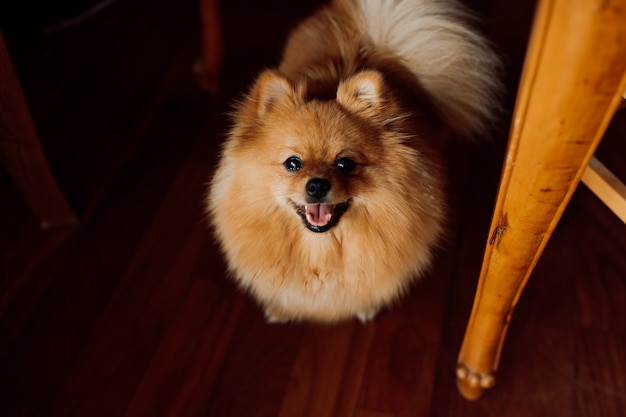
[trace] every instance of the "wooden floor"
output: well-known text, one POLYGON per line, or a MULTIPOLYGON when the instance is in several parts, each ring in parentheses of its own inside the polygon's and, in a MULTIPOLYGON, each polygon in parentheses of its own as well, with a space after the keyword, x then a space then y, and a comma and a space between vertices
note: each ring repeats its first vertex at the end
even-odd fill
MULTIPOLYGON (((56 32, 53 23, 79 12, 69 7, 63 16, 49 12, 32 20, 33 9, 0 10, 0 19, 49 158, 62 187, 81 219, 76 227, 42 231, 5 173, 0 171, 0 415, 5 417, 138 416, 344 416, 367 417, 412 416, 589 416, 616 417, 626 415, 626 227, 582 185, 576 193, 518 305, 507 340, 496 387, 478 402, 468 402, 457 394, 454 377, 455 361, 473 298, 505 144, 508 118, 494 144, 463 153, 467 156, 463 178, 456 186, 458 206, 452 225, 456 235, 428 277, 413 287, 411 293, 366 326, 354 321, 336 325, 266 325, 258 306, 232 285, 209 233, 201 204, 227 122, 224 112, 262 66, 276 64, 287 29, 316 5, 316 1, 228 1, 223 5, 226 57, 221 94, 212 97, 197 90, 191 68, 199 49, 199 22, 196 0, 117 1, 84 23, 56 32)), ((533 11, 533 2, 475 1, 471 5, 485 15, 485 29, 506 57, 510 112, 533 11)), ((626 175, 626 114, 617 114, 600 148, 601 159, 624 179, 626 175)))

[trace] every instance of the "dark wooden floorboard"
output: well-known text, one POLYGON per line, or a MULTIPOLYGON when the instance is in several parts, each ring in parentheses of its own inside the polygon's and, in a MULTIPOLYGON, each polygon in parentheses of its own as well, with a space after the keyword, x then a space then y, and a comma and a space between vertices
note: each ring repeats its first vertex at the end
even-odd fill
MULTIPOLYGON (((52 35, 40 36, 36 27, 10 25, 0 19, 48 155, 61 185, 82 219, 76 227, 42 231, 4 172, 0 174, 0 415, 10 417, 41 416, 238 416, 322 417, 327 416, 381 417, 402 416, 536 416, 619 417, 626 413, 626 226, 581 184, 522 295, 506 341, 496 387, 477 402, 467 402, 457 393, 454 377, 456 357, 471 308, 504 151, 506 122, 493 145, 462 152, 454 187, 453 235, 448 248, 440 253, 432 273, 413 286, 409 294, 365 326, 355 320, 335 325, 265 323, 261 309, 231 282, 208 229, 203 208, 206 185, 228 122, 225 114, 233 100, 246 89, 260 68, 277 63, 284 36, 297 20, 314 8, 318 1, 222 2, 226 55, 221 93, 210 97, 197 90, 191 68, 199 49, 199 21, 196 1, 132 0, 113 4, 86 23, 52 35)), ((467 2, 485 15, 485 29, 505 56, 508 90, 507 111, 511 111, 535 2, 476 0, 467 2)), ((626 112, 617 115, 598 151, 601 160, 624 180, 626 176, 626 112)))

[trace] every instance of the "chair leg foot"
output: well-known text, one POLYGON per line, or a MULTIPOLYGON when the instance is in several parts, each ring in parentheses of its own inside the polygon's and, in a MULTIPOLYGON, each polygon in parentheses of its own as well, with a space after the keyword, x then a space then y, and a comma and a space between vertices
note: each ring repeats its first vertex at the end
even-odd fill
POLYGON ((457 383, 457 387, 461 395, 468 400, 476 400, 482 397, 483 393, 488 389, 493 387, 495 384, 495 377, 493 373, 478 373, 471 370, 464 363, 458 363, 456 371, 457 383))

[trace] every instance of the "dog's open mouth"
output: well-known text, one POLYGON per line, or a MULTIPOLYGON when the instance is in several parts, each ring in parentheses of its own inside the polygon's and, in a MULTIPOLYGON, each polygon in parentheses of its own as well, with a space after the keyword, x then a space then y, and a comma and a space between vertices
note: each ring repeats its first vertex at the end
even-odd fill
POLYGON ((349 201, 348 202, 336 204, 323 204, 319 203, 307 204, 303 206, 295 205, 296 210, 302 219, 306 227, 311 231, 319 233, 326 232, 336 225, 348 207, 349 201))

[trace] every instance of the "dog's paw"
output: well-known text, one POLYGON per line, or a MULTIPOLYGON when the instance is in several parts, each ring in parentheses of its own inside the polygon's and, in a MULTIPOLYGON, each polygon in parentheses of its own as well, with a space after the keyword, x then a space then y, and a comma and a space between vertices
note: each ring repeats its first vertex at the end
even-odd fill
POLYGON ((356 313, 356 317, 358 318, 361 323, 366 324, 371 321, 372 321, 378 312, 378 311, 379 310, 375 309, 374 310, 370 310, 356 313))
POLYGON ((284 315, 279 313, 273 309, 269 308, 265 308, 264 313, 265 319, 268 323, 277 324, 281 324, 286 323, 291 320, 290 319, 290 318, 284 315))

